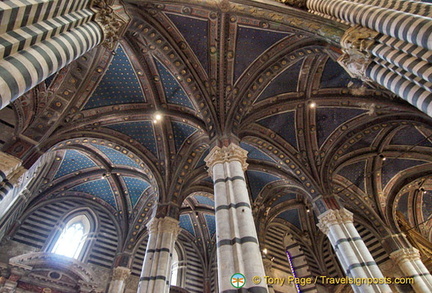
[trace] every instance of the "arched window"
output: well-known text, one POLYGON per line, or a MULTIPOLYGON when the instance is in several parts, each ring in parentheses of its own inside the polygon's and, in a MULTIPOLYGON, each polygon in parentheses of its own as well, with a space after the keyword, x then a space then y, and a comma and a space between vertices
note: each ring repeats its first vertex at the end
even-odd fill
POLYGON ((66 223, 65 227, 61 233, 54 246, 51 252, 57 254, 73 258, 79 258, 81 252, 88 235, 90 228, 90 221, 86 216, 82 214, 74 217, 66 223))

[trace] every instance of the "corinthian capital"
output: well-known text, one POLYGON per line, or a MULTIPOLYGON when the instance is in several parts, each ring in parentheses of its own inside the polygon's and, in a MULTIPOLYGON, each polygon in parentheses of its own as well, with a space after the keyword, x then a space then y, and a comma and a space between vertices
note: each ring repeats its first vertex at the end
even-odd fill
POLYGON ((169 217, 166 217, 162 218, 154 218, 150 221, 148 222, 147 227, 150 233, 155 233, 159 232, 168 233, 172 233, 176 238, 178 234, 179 234, 181 229, 179 225, 179 221, 173 218, 169 217))
POLYGON ((413 247, 409 247, 411 248, 403 248, 395 251, 390 254, 389 257, 398 264, 401 262, 406 261, 421 260, 419 250, 413 247))
POLYGON ((353 222, 353 214, 349 211, 343 208, 344 209, 336 210, 329 210, 319 216, 318 215, 319 222, 317 225, 320 230, 325 234, 327 235, 329 231, 330 226, 337 225, 339 225, 353 222))
POLYGON ((15 172, 21 165, 22 161, 19 159, 13 156, 3 152, 0 152, 0 170, 6 177, 10 177, 9 175, 15 172))
POLYGON ((232 143, 226 147, 225 146, 221 148, 217 146, 212 149, 208 155, 204 160, 209 170, 210 176, 212 172, 212 167, 217 164, 222 164, 226 162, 239 161, 241 164, 244 172, 246 170, 248 165, 246 162, 248 152, 239 146, 232 143))
POLYGON ((125 7, 117 0, 116 1, 104 0, 93 0, 91 4, 92 10, 96 13, 94 21, 99 24, 104 33, 104 39, 102 43, 104 46, 111 50, 115 49, 115 46, 118 41, 124 34, 130 21, 130 17, 127 15, 125 7))
POLYGON ((376 44, 375 38, 380 34, 376 31, 360 26, 355 26, 348 29, 345 33, 340 42, 343 53, 338 60, 339 64, 345 68, 345 70, 353 77, 368 81, 365 73, 368 66, 372 61, 370 50, 376 44))
POLYGON ((130 275, 131 274, 131 270, 129 268, 123 267, 117 267, 113 269, 113 275, 112 279, 115 280, 119 280, 123 281, 127 280, 127 279, 130 275))

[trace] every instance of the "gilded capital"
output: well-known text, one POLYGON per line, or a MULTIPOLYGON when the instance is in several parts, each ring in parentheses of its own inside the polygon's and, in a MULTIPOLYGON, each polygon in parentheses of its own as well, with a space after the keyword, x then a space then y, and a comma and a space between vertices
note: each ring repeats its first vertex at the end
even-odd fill
POLYGON ((173 218, 169 217, 165 217, 163 218, 154 218, 148 222, 147 227, 150 233, 150 234, 155 233, 170 233, 177 237, 181 230, 180 226, 179 225, 179 221, 173 218))
POLYGON ((353 222, 353 214, 349 211, 343 208, 344 209, 336 210, 329 210, 322 214, 318 216, 319 222, 317 225, 320 230, 325 234, 327 235, 329 231, 330 226, 337 225, 339 225, 353 222))
POLYGON ((3 152, 0 152, 0 171, 4 173, 7 177, 11 177, 8 175, 12 174, 21 166, 22 162, 21 160, 13 156, 3 152))
POLYGON ((380 34, 376 31, 360 26, 355 26, 347 29, 340 42, 342 48, 343 54, 338 58, 338 62, 352 77, 361 79, 367 81, 369 80, 366 75, 366 69, 372 61, 370 50, 376 44, 375 38, 380 34))
POLYGON ((238 161, 241 163, 243 171, 246 171, 248 164, 246 163, 247 157, 247 151, 243 149, 239 146, 232 143, 226 147, 225 146, 221 148, 217 146, 212 149, 208 155, 204 160, 209 170, 210 175, 212 175, 212 169, 214 165, 218 164, 222 164, 227 162, 238 161))
POLYGON ((103 31, 104 35, 104 39, 102 43, 104 46, 111 50, 113 50, 119 40, 124 34, 126 31, 130 21, 130 17, 127 15, 125 7, 118 1, 100 0, 93 0, 91 4, 91 9, 95 12, 95 16, 94 21, 100 26, 103 31), (111 6, 109 2, 114 2, 111 6))
POLYGON ((397 264, 399 265, 400 262, 406 261, 410 261, 419 260, 421 259, 420 255, 419 250, 413 247, 409 247, 411 248, 403 248, 390 253, 389 257, 397 264))
POLYGON ((127 280, 131 273, 131 271, 129 268, 123 267, 117 267, 113 269, 113 274, 112 279, 114 280, 118 280, 123 281, 127 280))

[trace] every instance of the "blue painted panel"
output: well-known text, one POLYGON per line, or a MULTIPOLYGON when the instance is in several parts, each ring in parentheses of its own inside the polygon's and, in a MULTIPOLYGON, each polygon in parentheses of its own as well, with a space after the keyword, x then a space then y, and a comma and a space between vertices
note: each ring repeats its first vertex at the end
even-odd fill
POLYGON ((208 72, 208 21, 199 19, 181 16, 169 14, 167 14, 185 38, 188 43, 192 49, 205 70, 208 72))
POLYGON ((292 209, 283 212, 278 215, 277 218, 279 218, 283 219, 288 222, 292 224, 299 229, 302 230, 301 222, 300 220, 299 213, 298 209, 292 209))
POLYGON ((295 111, 287 112, 275 115, 259 120, 257 123, 273 131, 283 138, 295 148, 297 149, 297 141, 295 129, 295 111))
POLYGON ((391 159, 387 158, 382 169, 382 182, 383 186, 386 186, 389 181, 398 173, 406 169, 424 164, 428 163, 423 161, 418 160, 400 159, 391 159))
POLYGON ((184 123, 176 122, 171 122, 174 136, 176 150, 179 151, 182 145, 187 138, 197 131, 197 128, 191 126, 184 123))
POLYGON ((298 196, 294 193, 290 193, 286 194, 282 195, 282 196, 272 203, 272 207, 275 206, 280 203, 294 199, 298 198, 296 197, 298 196))
POLYGON ((365 161, 361 161, 350 165, 343 168, 339 171, 339 174, 351 181, 353 184, 359 188, 364 191, 365 189, 364 181, 365 173, 365 161))
POLYGON ((195 236, 195 231, 193 227, 192 220, 191 222, 190 215, 188 214, 182 214, 184 215, 180 215, 179 219, 180 223, 179 222, 180 227, 186 230, 191 233, 191 234, 195 236))
POLYGON ((109 183, 106 179, 97 179, 99 180, 95 180, 81 184, 76 186, 71 189, 72 191, 76 191, 86 193, 102 199, 106 202, 108 203, 115 208, 116 208, 116 203, 115 198, 113 192, 109 183))
POLYGON ((275 160, 274 160, 266 154, 257 148, 249 144, 245 143, 240 143, 240 146, 244 149, 248 151, 248 158, 252 159, 268 161, 269 162, 275 162, 275 160))
POLYGON ((336 62, 329 58, 325 66, 321 79, 321 88, 342 88, 347 86, 350 81, 359 85, 362 83, 360 80, 352 79, 344 69, 336 62))
POLYGON ((406 127, 397 132, 397 133, 393 138, 390 143, 390 144, 397 145, 415 145, 428 147, 432 147, 432 143, 422 134, 414 127, 406 127))
POLYGON ((57 172, 54 177, 56 179, 71 173, 81 170, 89 168, 96 167, 96 164, 89 158, 85 154, 75 150, 67 150, 64 156, 60 166, 57 172))
POLYGON ((324 143, 328 136, 330 136, 332 132, 342 124, 366 112, 365 110, 353 108, 322 108, 318 107, 316 110, 317 136, 319 145, 320 147, 324 143))
POLYGON ((105 155, 111 161, 113 165, 123 165, 131 167, 140 168, 141 168, 137 163, 130 158, 124 154, 109 147, 104 146, 96 144, 91 144, 95 147, 105 155))
POLYGON ((297 91, 297 86, 300 70, 303 60, 301 60, 296 63, 287 69, 278 76, 273 80, 271 82, 266 88, 260 95, 256 101, 260 101, 265 99, 271 97, 284 93, 297 91))
POLYGON ((113 59, 108 69, 100 83, 83 109, 91 109, 111 105, 131 103, 144 103, 146 100, 143 94, 140 84, 133 68, 125 52, 121 46, 119 46, 113 59))
POLYGON ((280 180, 280 178, 270 174, 258 171, 246 171, 246 175, 247 173, 249 187, 251 191, 252 199, 253 197, 254 201, 264 187, 268 184, 274 181, 280 180))
POLYGON ((127 135, 140 143, 149 150, 157 157, 157 147, 156 140, 154 132, 153 123, 150 121, 141 121, 139 122, 130 122, 110 125, 106 127, 117 131, 127 135))
POLYGON ((290 34, 278 32, 260 29, 259 28, 243 27, 240 26, 238 29, 237 46, 236 50, 234 80, 236 81, 247 67, 258 57, 265 51, 269 48, 276 43, 289 35, 290 34))
POLYGON ((165 95, 168 103, 182 106, 194 109, 194 107, 192 103, 181 86, 177 81, 165 67, 156 59, 155 60, 165 91, 165 95))
POLYGON ((133 177, 128 177, 124 176, 123 179, 126 185, 128 193, 129 196, 131 201, 132 207, 134 207, 145 191, 150 185, 149 183, 141 179, 133 177))
POLYGON ((204 217, 205 217, 207 226, 209 230, 211 236, 213 236, 215 234, 216 230, 215 216, 213 215, 205 214, 204 217))
POLYGON ((212 199, 205 196, 197 195, 193 195, 192 197, 200 204, 207 205, 211 207, 214 207, 214 201, 212 199))

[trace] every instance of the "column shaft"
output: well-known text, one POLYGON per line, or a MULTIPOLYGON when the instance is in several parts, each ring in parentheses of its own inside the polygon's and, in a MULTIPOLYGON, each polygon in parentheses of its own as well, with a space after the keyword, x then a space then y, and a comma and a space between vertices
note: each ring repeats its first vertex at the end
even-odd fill
POLYGON ((239 273, 243 274, 246 279, 243 287, 253 292, 268 292, 267 287, 263 284, 256 285, 251 281, 254 276, 264 276, 265 274, 250 202, 244 174, 244 170, 247 166, 246 161, 247 152, 234 144, 231 144, 227 147, 215 147, 210 153, 205 160, 209 166, 210 172, 214 182, 216 225, 216 232, 219 292, 237 292, 237 290, 231 283, 231 278, 234 274, 239 273))
POLYGON ((432 15, 432 6, 429 4, 416 1, 402 0, 353 0, 353 2, 360 3, 373 6, 379 6, 379 7, 392 9, 405 12, 419 15, 429 17, 432 15))
POLYGON ((172 218, 166 217, 164 218, 155 218, 150 221, 147 226, 149 230, 149 241, 148 241, 139 284, 138 289, 138 293, 169 293, 170 284, 172 257, 172 253, 174 249, 175 242, 180 231, 178 221, 172 218))
MULTIPOLYGON (((353 223, 352 213, 344 209, 339 210, 329 210, 318 217, 320 222, 318 226, 328 237, 345 272, 348 277, 356 279, 373 278, 383 280, 385 279, 379 268, 356 229, 353 223)), ((390 288, 387 284, 363 284, 359 286, 351 284, 355 292, 392 292, 390 288)))
POLYGON ((419 251, 416 248, 412 247, 410 248, 403 248, 396 251, 390 254, 390 258, 395 261, 400 268, 403 273, 405 277, 410 277, 414 278, 414 282, 411 284, 415 291, 415 292, 419 292, 424 293, 432 292, 432 277, 431 275, 421 260, 419 251))
POLYGON ((341 0, 307 0, 307 6, 310 10, 319 12, 344 21, 348 23, 360 25, 376 31, 422 47, 431 50, 432 48, 432 19, 429 17, 425 17, 389 9, 341 0))

